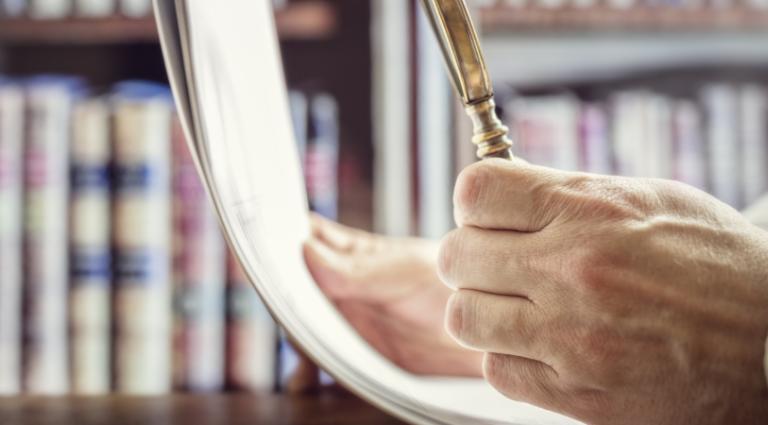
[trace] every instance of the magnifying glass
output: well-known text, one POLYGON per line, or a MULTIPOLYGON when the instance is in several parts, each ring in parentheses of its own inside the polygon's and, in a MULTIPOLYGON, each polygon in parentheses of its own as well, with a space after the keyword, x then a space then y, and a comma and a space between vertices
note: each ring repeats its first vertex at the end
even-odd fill
POLYGON ((474 130, 472 141, 477 147, 477 156, 482 159, 494 157, 512 159, 511 149, 512 143, 508 137, 509 129, 503 125, 496 114, 493 90, 477 34, 466 4, 464 0, 421 0, 439 43, 454 86, 465 107, 467 113, 473 122, 474 130))

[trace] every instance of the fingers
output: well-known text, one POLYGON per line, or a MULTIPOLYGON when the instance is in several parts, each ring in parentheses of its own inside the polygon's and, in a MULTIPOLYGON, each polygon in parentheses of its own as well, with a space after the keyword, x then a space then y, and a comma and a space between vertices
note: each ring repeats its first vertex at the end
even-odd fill
POLYGON ((304 243, 304 255, 307 266, 310 273, 322 291, 332 300, 343 299, 356 296, 356 292, 359 288, 351 283, 347 277, 349 274, 347 270, 348 264, 344 257, 319 240, 313 238, 304 243))
POLYGON ((353 247, 355 230, 351 229, 327 219, 315 213, 310 213, 310 221, 312 237, 322 241, 335 250, 340 251, 347 251, 353 247))
POLYGON ((567 394, 556 370, 545 364, 537 361, 525 358, 492 353, 487 353, 484 359, 483 368, 484 376, 489 383, 500 392, 511 399, 535 405, 553 411, 563 412, 567 404, 567 394))
POLYGON ((465 347, 481 351, 498 353, 546 361, 547 348, 545 344, 549 339, 537 337, 544 331, 543 312, 528 300, 522 298, 494 295, 468 290, 460 290, 450 297, 446 310, 446 329, 450 335, 465 347))
POLYGON ((537 232, 547 226, 557 214, 557 203, 552 201, 556 187, 567 181, 568 173, 528 164, 518 160, 509 161, 489 159, 469 166, 459 175, 454 194, 454 212, 456 221, 459 226, 472 226, 490 229, 504 229, 525 232, 537 232))
POLYGON ((508 231, 496 231, 467 227, 454 230, 443 239, 438 258, 438 272, 444 283, 454 289, 472 289, 495 294, 527 297, 533 299, 541 289, 543 276, 548 275, 546 268, 553 267, 552 262, 544 260, 551 259, 551 243, 539 233, 520 233, 508 231))

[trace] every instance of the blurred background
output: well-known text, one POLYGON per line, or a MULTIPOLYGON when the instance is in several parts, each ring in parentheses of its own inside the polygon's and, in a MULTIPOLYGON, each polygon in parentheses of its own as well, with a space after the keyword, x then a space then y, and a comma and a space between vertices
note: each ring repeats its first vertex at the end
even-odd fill
MULTIPOLYGON (((0 0, 0 323, 0 394, 102 394, 106 393, 161 394, 173 391, 282 391, 297 358, 229 254, 185 144, 170 96, 149 0, 0 0)), ((751 204, 768 189, 768 0, 469 0, 497 93, 497 104, 514 137, 516 154, 535 163, 571 170, 677 179, 705 190, 739 209, 751 204)), ((296 132, 313 210, 349 225, 392 235, 438 238, 452 227, 452 186, 459 171, 474 160, 470 124, 452 93, 436 42, 415 0, 275 0, 274 4, 296 132)))

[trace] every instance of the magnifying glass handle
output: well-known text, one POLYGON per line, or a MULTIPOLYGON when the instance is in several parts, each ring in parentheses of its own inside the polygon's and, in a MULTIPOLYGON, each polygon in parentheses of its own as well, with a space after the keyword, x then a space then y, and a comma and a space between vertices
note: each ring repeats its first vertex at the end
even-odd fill
POLYGON ((473 24, 465 0, 421 0, 439 43, 454 86, 465 107, 466 112, 472 120, 474 129, 472 141, 477 147, 477 156, 482 159, 494 157, 512 159, 511 149, 512 143, 508 137, 509 129, 503 125, 496 113, 493 90, 475 28, 473 24))

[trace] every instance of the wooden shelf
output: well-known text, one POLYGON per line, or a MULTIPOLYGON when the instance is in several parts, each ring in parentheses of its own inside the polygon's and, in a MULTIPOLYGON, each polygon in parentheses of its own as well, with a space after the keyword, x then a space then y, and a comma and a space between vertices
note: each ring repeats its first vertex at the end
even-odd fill
MULTIPOLYGON (((123 44, 141 42, 155 42, 159 39, 153 17, 137 19, 115 16, 107 18, 92 19, 82 18, 71 18, 63 20, 0 19, 0 44, 123 44)), ((276 22, 280 38, 286 40, 320 40, 330 38, 336 33, 337 17, 335 9, 329 3, 322 1, 297 3, 276 12, 276 22)))
POLYGON ((493 6, 480 9, 478 15, 484 34, 523 31, 567 31, 571 30, 584 31, 685 31, 706 30, 723 31, 768 29, 768 10, 759 10, 740 8, 716 10, 712 9, 695 10, 680 8, 648 7, 636 7, 629 9, 616 9, 603 6, 580 8, 572 6, 554 9, 531 6, 516 8, 505 6, 493 6))

